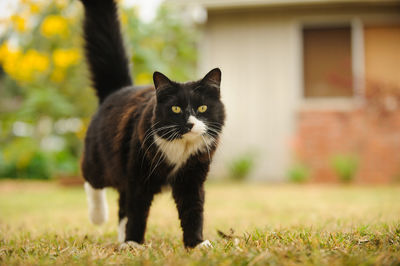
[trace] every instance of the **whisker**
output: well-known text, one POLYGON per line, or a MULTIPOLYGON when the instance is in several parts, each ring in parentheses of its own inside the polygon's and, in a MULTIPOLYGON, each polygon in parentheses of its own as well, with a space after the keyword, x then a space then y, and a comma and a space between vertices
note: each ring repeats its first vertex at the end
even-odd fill
POLYGON ((218 127, 222 127, 224 125, 222 123, 216 122, 206 121, 205 123, 209 125, 218 126, 218 127))
MULTIPOLYGON (((143 166, 144 160, 148 151, 149 151, 152 146, 156 143, 155 139, 153 139, 153 141, 147 148, 144 152, 141 164, 141 169, 143 166)), ((169 134, 174 132, 176 126, 174 125, 175 126, 170 126, 170 128, 173 128, 169 130, 161 136, 160 136, 161 138, 169 134)), ((156 156, 158 152, 159 151, 157 151, 156 156)))
POLYGON ((214 147, 217 143, 217 139, 209 134, 207 132, 206 134, 208 138, 211 142, 211 143, 214 147))
POLYGON ((151 135, 154 130, 157 130, 153 127, 159 123, 160 122, 155 122, 157 123, 152 124, 146 131, 144 134, 144 140, 143 138, 142 144, 146 142, 147 138, 151 135))
MULTIPOLYGON (((151 175, 154 171, 156 167, 154 167, 153 169, 153 165, 158 155, 159 155, 159 159, 158 161, 164 156, 164 155, 161 150, 160 148, 159 148, 154 156, 150 166, 149 168, 152 169, 147 176, 145 180, 147 181, 151 176, 151 175)), ((156 166, 157 166, 158 163, 157 161, 156 166)))
POLYGON ((156 122, 149 127, 149 130, 148 128, 144 134, 145 136, 147 133, 148 132, 154 128, 154 126, 158 124, 160 122, 158 121, 156 122))
POLYGON ((209 159, 209 162, 211 162, 211 158, 209 149, 206 141, 202 135, 201 136, 201 137, 206 147, 209 159))
MULTIPOLYGON (((164 146, 159 148, 156 154, 155 159, 160 151, 161 152, 160 156, 154 168, 152 168, 154 161, 150 167, 152 169, 147 178, 146 179, 150 178, 150 177, 152 174, 156 169, 163 161, 165 159, 165 155, 162 151, 162 150, 165 145, 169 145, 172 143, 170 142, 169 142, 161 144, 164 146)), ((167 138, 167 140, 172 139, 179 133, 176 130, 171 136, 167 138)))
POLYGON ((168 131, 161 136, 162 137, 166 136, 167 135, 172 132, 173 132, 174 128, 175 127, 178 127, 174 125, 174 126, 170 126, 162 128, 152 131, 153 134, 149 135, 152 136, 150 135, 154 136, 154 134, 159 132, 159 131, 164 129, 173 128, 173 129, 168 130, 168 131))
POLYGON ((221 133, 222 129, 220 128, 215 128, 211 126, 208 126, 207 129, 208 130, 214 133, 219 134, 221 133))
POLYGON ((145 137, 143 141, 144 144, 148 138, 149 137, 155 133, 156 133, 162 130, 178 126, 176 125, 170 125, 168 126, 161 127, 159 128, 153 129, 148 133, 150 134, 145 135, 145 137))
POLYGON ((207 124, 208 127, 210 128, 217 129, 221 130, 222 128, 222 126, 216 125, 211 125, 207 124))
POLYGON ((221 132, 216 129, 209 127, 208 126, 208 130, 216 133, 220 133, 221 132))

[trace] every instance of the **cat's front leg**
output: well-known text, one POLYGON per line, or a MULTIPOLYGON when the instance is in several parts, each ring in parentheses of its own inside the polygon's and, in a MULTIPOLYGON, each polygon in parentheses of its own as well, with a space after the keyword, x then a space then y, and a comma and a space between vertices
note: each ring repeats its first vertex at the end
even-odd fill
POLYGON ((126 219, 127 217, 126 226, 126 232, 124 242, 133 241, 142 244, 144 241, 144 236, 146 228, 147 220, 152 200, 154 195, 150 193, 139 192, 133 192, 129 191, 126 195, 126 219))
POLYGON ((187 181, 176 182, 172 185, 173 195, 178 211, 182 229, 183 231, 183 239, 185 247, 192 248, 203 242, 203 215, 204 193, 203 183, 198 183, 196 182, 192 183, 187 181))

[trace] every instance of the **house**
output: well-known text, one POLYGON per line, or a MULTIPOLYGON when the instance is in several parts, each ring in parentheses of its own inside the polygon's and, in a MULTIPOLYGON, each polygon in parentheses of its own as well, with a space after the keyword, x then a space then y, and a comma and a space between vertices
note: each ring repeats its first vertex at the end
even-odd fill
POLYGON ((337 181, 337 175, 332 166, 332 158, 341 155, 357 156, 358 166, 356 181, 363 183, 388 183, 400 178, 400 0, 191 0, 174 0, 173 3, 182 5, 189 10, 206 10, 207 18, 201 26, 202 38, 200 45, 200 74, 218 65, 223 71, 222 91, 223 99, 226 105, 228 118, 222 143, 216 159, 214 173, 224 173, 231 160, 250 153, 255 154, 255 168, 252 174, 253 179, 270 180, 284 180, 292 164, 298 161, 309 167, 313 180, 324 182, 337 181))

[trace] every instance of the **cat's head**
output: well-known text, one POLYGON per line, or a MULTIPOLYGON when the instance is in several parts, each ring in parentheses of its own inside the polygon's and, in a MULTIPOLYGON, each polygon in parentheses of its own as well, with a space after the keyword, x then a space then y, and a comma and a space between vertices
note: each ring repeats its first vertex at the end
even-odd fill
POLYGON ((220 91, 221 73, 220 69, 216 68, 205 75, 203 79, 197 81, 182 83, 172 81, 167 77, 161 73, 155 72, 153 77, 157 101, 153 126, 157 135, 165 140, 186 139, 194 139, 204 137, 208 137, 215 138, 220 133, 224 123, 225 115, 224 106, 220 99, 220 91))

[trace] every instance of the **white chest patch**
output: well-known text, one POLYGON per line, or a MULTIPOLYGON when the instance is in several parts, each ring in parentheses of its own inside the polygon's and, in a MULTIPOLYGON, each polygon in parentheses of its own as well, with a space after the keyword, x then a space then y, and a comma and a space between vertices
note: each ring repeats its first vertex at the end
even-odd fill
POLYGON ((185 139, 187 138, 177 139, 172 141, 168 141, 157 136, 155 136, 155 141, 159 148, 163 153, 167 161, 171 165, 175 167, 170 174, 174 174, 180 167, 184 165, 184 164, 190 156, 200 151, 206 151, 206 146, 204 141, 207 141, 205 136, 203 141, 201 136, 194 139, 185 139))
POLYGON ((199 152, 209 151, 207 149, 212 145, 212 141, 209 137, 201 135, 206 132, 206 125, 201 121, 192 116, 190 116, 188 121, 194 124, 192 130, 188 133, 184 135, 181 139, 176 139, 172 141, 168 141, 156 135, 154 136, 155 142, 164 155, 168 163, 175 167, 170 174, 171 176, 184 165, 189 158, 191 156, 199 152))

